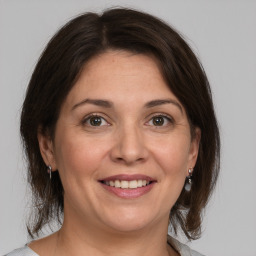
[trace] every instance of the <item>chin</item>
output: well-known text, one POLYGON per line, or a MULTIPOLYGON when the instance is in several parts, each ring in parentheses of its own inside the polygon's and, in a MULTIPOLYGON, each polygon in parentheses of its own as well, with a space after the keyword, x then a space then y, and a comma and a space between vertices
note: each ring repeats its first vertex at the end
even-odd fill
POLYGON ((125 221, 121 223, 112 222, 107 224, 111 229, 121 233, 127 233, 134 232, 142 230, 149 225, 147 223, 143 221, 137 222, 139 221, 135 220, 133 221, 125 221))
MULTIPOLYGON (((103 221, 105 225, 114 230, 120 232, 132 232, 142 230, 145 228, 147 228, 152 224, 153 224, 156 217, 146 214, 145 215, 145 211, 141 212, 135 211, 126 212, 120 211, 118 215, 113 214, 109 216, 104 216, 104 220, 101 221, 103 221)), ((146 212, 147 213, 152 213, 152 209, 151 212, 146 212)))

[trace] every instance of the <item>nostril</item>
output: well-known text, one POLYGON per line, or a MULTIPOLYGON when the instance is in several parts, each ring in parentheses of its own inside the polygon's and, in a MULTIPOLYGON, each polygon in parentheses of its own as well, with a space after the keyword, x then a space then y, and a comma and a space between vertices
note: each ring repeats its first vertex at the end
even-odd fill
POLYGON ((125 162, 126 164, 130 164, 134 163, 143 162, 144 160, 144 158, 137 158, 139 159, 124 157, 117 157, 116 160, 118 162, 125 162))

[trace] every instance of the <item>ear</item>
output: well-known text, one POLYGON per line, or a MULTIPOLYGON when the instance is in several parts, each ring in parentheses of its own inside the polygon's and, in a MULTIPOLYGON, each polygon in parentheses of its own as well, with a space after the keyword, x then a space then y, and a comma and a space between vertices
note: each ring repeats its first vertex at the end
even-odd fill
POLYGON ((190 168, 194 168, 195 165, 197 160, 199 149, 200 142, 201 136, 201 132, 200 128, 196 127, 192 138, 190 148, 189 154, 189 158, 188 165, 189 163, 188 169, 190 168))
POLYGON ((38 136, 38 141, 41 154, 42 157, 47 167, 49 164, 52 168, 52 172, 53 171, 57 169, 55 157, 54 153, 54 149, 53 142, 50 136, 48 135, 43 134, 41 131, 38 131, 37 138, 38 136))

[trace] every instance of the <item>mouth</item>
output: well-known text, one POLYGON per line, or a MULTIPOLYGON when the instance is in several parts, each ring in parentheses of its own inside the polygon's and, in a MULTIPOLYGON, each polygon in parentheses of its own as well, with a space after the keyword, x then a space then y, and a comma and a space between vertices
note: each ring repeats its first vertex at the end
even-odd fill
POLYGON ((115 188, 128 189, 135 189, 147 186, 150 184, 154 182, 155 181, 139 180, 130 180, 132 181, 124 180, 112 180, 108 181, 102 180, 100 182, 108 186, 115 187, 115 188))
POLYGON ((127 198, 130 199, 139 197, 149 192, 157 181, 154 179, 148 176, 142 175, 117 175, 109 177, 99 180, 99 181, 106 190, 114 194, 119 197, 123 198, 127 198))

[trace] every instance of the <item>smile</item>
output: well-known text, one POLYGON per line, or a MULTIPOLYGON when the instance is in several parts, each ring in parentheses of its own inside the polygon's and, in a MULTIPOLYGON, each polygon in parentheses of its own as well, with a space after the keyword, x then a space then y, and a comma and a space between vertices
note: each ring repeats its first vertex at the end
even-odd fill
POLYGON ((134 189, 144 187, 150 184, 151 182, 152 181, 142 180, 130 180, 132 181, 124 180, 112 180, 108 181, 102 181, 105 185, 117 188, 128 189, 134 189))
POLYGON ((127 199, 134 199, 142 196, 148 193, 152 190, 154 186, 157 182, 157 180, 145 175, 136 174, 134 175, 129 175, 123 174, 121 175, 117 175, 109 177, 99 180, 100 183, 103 187, 107 191, 116 196, 120 198, 127 199))

